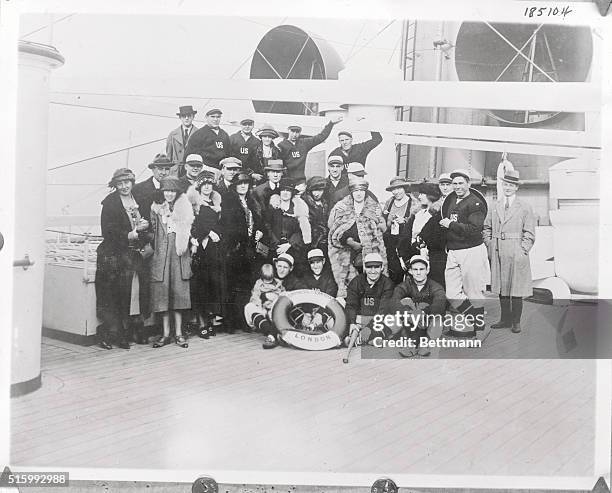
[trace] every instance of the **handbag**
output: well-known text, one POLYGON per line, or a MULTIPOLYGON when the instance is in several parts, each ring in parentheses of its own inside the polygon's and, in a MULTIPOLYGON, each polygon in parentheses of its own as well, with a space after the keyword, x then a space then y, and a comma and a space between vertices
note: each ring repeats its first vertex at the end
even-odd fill
POLYGON ((152 256, 154 254, 154 250, 150 243, 146 243, 143 247, 139 249, 139 252, 143 260, 145 260, 152 256))
POLYGON ((262 242, 258 241, 255 246, 255 252, 260 255, 264 257, 268 257, 269 255, 270 248, 262 242))

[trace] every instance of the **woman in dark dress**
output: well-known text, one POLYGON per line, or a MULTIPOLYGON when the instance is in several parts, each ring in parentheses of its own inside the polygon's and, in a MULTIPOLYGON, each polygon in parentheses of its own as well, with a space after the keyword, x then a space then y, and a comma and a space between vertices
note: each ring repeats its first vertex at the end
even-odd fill
POLYGON ((198 317, 200 337, 208 339, 210 334, 214 335, 225 317, 223 303, 226 297, 226 276, 220 220, 221 207, 219 194, 213 190, 215 179, 213 172, 203 171, 198 177, 194 186, 199 195, 195 204, 196 214, 191 233, 192 237, 192 306, 196 311, 198 317))
POLYGON ((223 246, 225 258, 227 281, 227 296, 226 301, 229 320, 227 326, 232 329, 239 327, 246 331, 251 331, 244 322, 242 315, 243 308, 248 302, 250 298, 250 288, 253 284, 253 279, 258 267, 255 250, 255 244, 263 235, 261 225, 257 223, 254 203, 250 191, 252 180, 248 173, 241 172, 234 177, 230 193, 226 194, 221 211, 221 229, 223 233, 223 246))
POLYGON ((280 149, 274 144, 274 139, 279 137, 278 132, 270 125, 263 125, 256 134, 261 139, 255 152, 256 157, 256 161, 259 165, 259 168, 255 174, 262 176, 257 180, 253 180, 252 186, 265 180, 265 168, 270 159, 280 159, 280 149))
POLYGON ((429 278, 445 287, 445 278, 444 274, 446 263, 446 257, 444 232, 439 224, 441 218, 440 211, 435 206, 441 195, 439 188, 435 183, 421 183, 419 187, 419 201, 421 205, 421 209, 411 216, 407 224, 407 233, 398 246, 399 253, 406 266, 413 255, 426 255, 429 259, 430 267, 429 278))
POLYGON ((383 216, 386 222, 387 228, 383 236, 387 254, 389 277, 397 284, 403 281, 404 271, 401 264, 398 252, 398 246, 403 239, 409 236, 408 222, 411 216, 412 204, 410 193, 410 184, 404 179, 400 177, 396 177, 391 180, 389 187, 385 189, 391 192, 393 196, 386 202, 383 211, 383 216))
POLYGON ((97 317, 103 322, 96 328, 100 346, 105 349, 112 349, 111 333, 115 332, 118 347, 129 349, 129 334, 130 324, 138 321, 147 310, 148 295, 148 286, 140 286, 140 275, 143 271, 143 254, 145 245, 150 241, 147 232, 150 224, 141 217, 137 203, 132 194, 132 190, 135 180, 134 174, 130 169, 122 168, 115 171, 108 186, 114 189, 102 202, 101 223, 101 233, 104 239, 97 249, 97 267, 95 283, 97 317))

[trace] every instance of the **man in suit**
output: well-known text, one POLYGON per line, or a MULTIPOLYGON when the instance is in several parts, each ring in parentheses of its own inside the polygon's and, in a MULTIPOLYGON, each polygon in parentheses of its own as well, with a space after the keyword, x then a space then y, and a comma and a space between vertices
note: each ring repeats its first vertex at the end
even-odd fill
POLYGON ((344 164, 341 156, 334 156, 330 155, 327 160, 328 176, 326 180, 326 183, 324 196, 329 203, 330 210, 333 206, 331 200, 335 192, 348 186, 348 177, 346 173, 344 173, 344 164))
POLYGON ((224 130, 220 128, 220 122, 222 114, 221 110, 217 109, 211 109, 206 114, 207 123, 193 134, 189 140, 186 153, 187 155, 194 154, 198 154, 203 158, 203 162, 219 170, 221 168, 220 161, 230 155, 230 137, 224 130))
POLYGON ((491 292, 499 295, 501 307, 500 321, 490 326, 495 329, 510 328, 513 333, 521 333, 522 298, 532 296, 532 278, 529 257, 529 253, 535 241, 535 218, 532 208, 515 195, 519 187, 519 171, 511 170, 505 173, 502 184, 504 196, 499 198, 494 207, 489 209, 484 225, 483 237, 491 262, 491 292))
POLYGON ((258 182, 264 177, 256 172, 259 168, 258 158, 256 154, 260 141, 252 132, 255 120, 248 118, 241 120, 241 130, 235 133, 230 136, 230 156, 239 159, 242 163, 243 169, 252 175, 252 179, 258 182))
MULTIPOLYGON (((350 195, 350 191, 348 181, 348 177, 346 183, 345 187, 340 188, 333 193, 330 198, 329 201, 330 210, 332 210, 335 204, 347 196, 350 195)), ((347 177, 354 176, 364 178, 367 173, 364 167, 361 163, 354 162, 356 163, 349 163, 347 170, 347 177)), ((368 189, 367 195, 374 199, 376 202, 380 202, 373 192, 368 189)))
POLYGON ((384 140, 379 132, 371 132, 371 139, 360 143, 353 144, 353 138, 351 133, 347 131, 342 131, 338 133, 338 138, 340 146, 331 151, 330 156, 339 156, 342 158, 345 169, 344 173, 346 173, 346 168, 349 163, 356 162, 360 163, 365 167, 368 154, 384 140))
POLYGON ((181 125, 169 133, 166 143, 166 154, 168 158, 175 163, 175 168, 172 173, 180 177, 184 174, 183 165, 185 156, 185 152, 189 140, 193 133, 199 129, 193 123, 194 118, 197 113, 190 104, 189 106, 180 106, 177 114, 181 121, 181 125))
POLYGON ((281 152, 281 157, 286 168, 288 177, 293 179, 298 185, 298 193, 302 193, 305 189, 305 167, 307 155, 311 149, 325 141, 330 134, 333 126, 341 121, 342 117, 332 120, 324 127, 320 133, 311 137, 301 137, 302 128, 297 125, 292 125, 288 127, 288 131, 287 138, 281 142, 278 146, 281 152))
POLYGON ((220 161, 221 169, 221 175, 215 185, 215 189, 221 196, 223 201, 226 195, 232 191, 231 187, 234 177, 242 168, 242 164, 239 158, 233 157, 228 157, 220 161))
POLYGON ((148 166, 154 175, 142 182, 135 184, 132 190, 133 196, 139 206, 140 215, 147 220, 150 220, 150 214, 151 206, 153 202, 163 203, 164 199, 163 193, 160 190, 160 181, 169 174, 174 164, 165 154, 157 154, 152 162, 148 166))
POLYGON ((253 191, 253 196, 255 207, 255 214, 257 217, 257 224, 263 224, 264 213, 269 206, 270 197, 274 194, 278 195, 280 191, 279 187, 280 181, 286 169, 281 159, 270 159, 267 165, 264 169, 268 178, 266 182, 256 187, 253 191))

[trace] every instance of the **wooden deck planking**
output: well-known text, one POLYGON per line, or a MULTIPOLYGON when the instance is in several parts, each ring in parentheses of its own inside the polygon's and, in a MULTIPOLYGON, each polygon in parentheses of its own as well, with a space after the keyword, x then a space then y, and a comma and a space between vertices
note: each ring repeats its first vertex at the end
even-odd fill
MULTIPOLYGON (((349 366, 341 363, 344 351, 306 352, 280 348, 273 351, 261 351, 261 335, 240 334, 205 340, 192 339, 189 350, 173 347, 157 349, 136 346, 131 350, 104 351, 93 347, 71 352, 69 344, 44 346, 43 389, 13 401, 13 462, 17 464, 56 465, 91 467, 224 468, 315 471, 372 470, 372 454, 385 459, 385 467, 403 473, 425 464, 429 470, 447 472, 440 460, 454 443, 461 443, 468 451, 452 462, 464 473, 477 473, 486 455, 475 437, 482 421, 498 427, 505 421, 498 419, 494 410, 516 408, 526 397, 526 389, 515 381, 520 378, 527 379, 544 395, 554 392, 556 381, 567 384, 569 377, 560 370, 570 361, 450 360, 360 360, 357 350, 349 366), (453 434, 445 415, 452 411, 461 418, 462 432, 453 434), (557 372, 556 380, 545 379, 546 372, 557 372), (502 398, 487 404, 486 399, 503 394, 502 398), (430 454, 432 462, 422 461, 430 454)), ((536 420, 533 433, 557 440, 558 460, 529 463, 533 470, 554 471, 559 474, 592 468, 592 419, 586 416, 591 389, 587 385, 583 407, 572 404, 573 414, 564 418, 563 439, 536 420), (582 434, 571 428, 583 424, 582 434)), ((486 342, 489 351, 524 351, 525 336, 495 330, 486 342)), ((503 447, 494 453, 495 464, 507 464, 515 473, 523 462, 503 447)), ((526 452, 535 457, 539 448, 533 441, 521 441, 526 452)), ((583 378, 594 377, 594 369, 585 365, 583 378)))

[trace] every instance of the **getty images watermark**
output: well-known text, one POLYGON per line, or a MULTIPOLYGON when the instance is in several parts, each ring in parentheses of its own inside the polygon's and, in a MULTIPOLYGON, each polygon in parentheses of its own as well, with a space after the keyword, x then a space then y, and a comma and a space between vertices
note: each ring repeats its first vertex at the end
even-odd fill
MULTIPOLYGON (((485 314, 437 314, 417 313, 406 311, 402 312, 398 311, 392 314, 375 314, 372 319, 372 329, 377 332, 382 330, 386 327, 393 327, 406 331, 414 332, 430 327, 437 327, 443 330, 451 328, 456 331, 462 331, 470 329, 476 325, 483 325, 485 321, 485 314)), ((371 342, 374 347, 381 348, 414 348, 418 347, 441 348, 482 348, 482 341, 477 339, 431 339, 427 337, 417 337, 401 336, 389 339, 382 336, 374 336, 371 342)))

